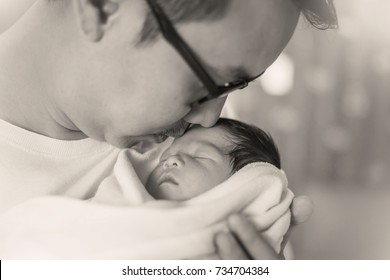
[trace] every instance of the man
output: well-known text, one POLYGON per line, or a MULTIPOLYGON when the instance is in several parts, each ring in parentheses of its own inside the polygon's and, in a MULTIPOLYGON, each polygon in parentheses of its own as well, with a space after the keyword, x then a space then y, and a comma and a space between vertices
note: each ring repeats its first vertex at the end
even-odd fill
MULTIPOLYGON (((141 141, 162 141, 168 136, 180 136, 190 124, 199 124, 205 127, 213 126, 217 120, 226 99, 225 93, 243 87, 264 72, 286 46, 296 26, 300 12, 304 11, 316 21, 332 27, 334 21, 331 1, 277 0, 153 1, 131 0, 38 0, 20 20, 0 37, 0 137, 1 164, 0 210, 3 215, 0 221, 0 246, 22 243, 27 258, 32 251, 31 233, 47 236, 40 248, 50 249, 56 257, 62 257, 55 245, 70 237, 62 232, 64 227, 71 227, 75 238, 83 241, 86 248, 99 248, 93 241, 77 233, 77 224, 71 222, 76 218, 99 216, 111 217, 126 216, 126 209, 119 214, 117 209, 103 208, 74 200, 33 200, 38 197, 53 195, 82 199, 89 198, 103 178, 108 175, 121 148, 129 147, 141 141), (64 212, 78 207, 78 214, 64 212)), ((273 257, 251 224, 241 217, 233 217, 229 222, 232 234, 221 234, 215 238, 220 258, 273 257)), ((98 231, 107 225, 102 221, 89 230, 98 231)), ((88 252, 75 252, 76 257, 89 257, 88 252)), ((100 247, 99 253, 104 258, 106 248, 100 247)))

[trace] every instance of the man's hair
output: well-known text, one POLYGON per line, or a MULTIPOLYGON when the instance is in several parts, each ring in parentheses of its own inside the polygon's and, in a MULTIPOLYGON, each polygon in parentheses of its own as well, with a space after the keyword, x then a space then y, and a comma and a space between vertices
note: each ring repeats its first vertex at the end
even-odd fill
POLYGON ((216 127, 222 128, 227 134, 227 141, 231 143, 231 147, 229 145, 227 154, 230 158, 230 164, 232 168, 232 173, 234 173, 250 163, 257 162, 266 162, 271 164, 280 169, 281 167, 281 162, 279 152, 277 147, 270 134, 267 133, 255 126, 244 123, 240 121, 224 118, 220 118, 216 124, 216 127))
POLYGON ((334 0, 293 0, 300 9, 302 13, 309 22, 315 27, 322 30, 330 29, 334 29, 338 27, 338 22, 337 15, 334 4, 333 5, 334 0))
MULTIPOLYGON (((161 7, 173 24, 180 23, 202 21, 216 21, 223 18, 227 14, 232 0, 158 0, 156 1, 161 7)), ((337 28, 337 17, 334 5, 332 0, 284 0, 287 1, 293 1, 298 7, 309 22, 315 27, 319 29, 337 28)), ((155 41, 160 31, 153 13, 148 9, 144 23, 138 39, 137 45, 143 45, 155 41)))
MULTIPOLYGON (((174 23, 181 23, 197 21, 215 21, 221 19, 226 15, 232 0, 156 0, 170 20, 174 23)), ((332 28, 338 28, 337 14, 332 0, 284 0, 287 1, 293 1, 298 7, 309 22, 315 27, 322 30, 332 28)), ((147 44, 156 40, 160 31, 153 13, 148 9, 144 23, 137 42, 137 45, 147 44)), ((93 5, 100 7, 100 15, 103 22, 106 20, 106 16, 103 12, 102 7, 105 0, 90 0, 93 5)), ((67 1, 68 0, 46 0, 53 3, 67 1)))
MULTIPOLYGON (((232 0, 158 0, 157 2, 163 10, 172 23, 198 22, 203 21, 215 21, 223 18, 226 14, 232 0)), ((150 9, 148 9, 144 23, 138 39, 138 44, 153 42, 157 37, 160 31, 160 30, 154 15, 150 9)))

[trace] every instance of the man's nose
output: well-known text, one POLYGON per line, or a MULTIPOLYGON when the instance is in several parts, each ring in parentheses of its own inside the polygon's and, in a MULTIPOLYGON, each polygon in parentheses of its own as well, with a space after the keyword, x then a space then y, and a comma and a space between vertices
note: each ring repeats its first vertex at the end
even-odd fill
POLYGON ((184 117, 184 120, 189 123, 198 124, 204 127, 212 127, 218 120, 226 100, 226 97, 222 98, 219 98, 212 100, 200 105, 194 107, 189 114, 184 117))
POLYGON ((164 160, 163 165, 162 165, 164 170, 168 169, 177 168, 181 168, 184 166, 184 162, 182 158, 180 156, 176 155, 171 155, 173 156, 170 156, 164 160))

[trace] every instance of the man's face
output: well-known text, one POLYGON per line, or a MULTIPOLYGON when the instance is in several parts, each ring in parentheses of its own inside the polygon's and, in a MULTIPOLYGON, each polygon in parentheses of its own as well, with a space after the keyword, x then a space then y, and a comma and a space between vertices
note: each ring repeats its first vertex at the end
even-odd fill
POLYGON ((204 128, 198 126, 189 130, 186 134, 179 138, 175 139, 171 146, 162 154, 159 165, 153 171, 149 177, 146 188, 151 195, 157 199, 180 200, 185 200, 198 195, 210 189, 226 180, 231 174, 230 158, 227 154, 229 147, 229 143, 224 130, 220 127, 204 128))
MULTIPOLYGON (((112 22, 107 28, 101 41, 89 45, 79 58, 87 63, 78 63, 86 68, 79 67, 79 78, 73 80, 78 106, 74 108, 74 102, 68 101, 73 107, 69 108, 75 126, 92 138, 108 142, 120 147, 130 146, 147 135, 163 133, 173 134, 180 133, 180 122, 183 121, 208 127, 214 125, 221 112, 225 99, 214 100, 200 106, 192 106, 201 98, 208 94, 203 86, 179 54, 161 37, 154 43, 142 47, 134 45, 143 22, 146 7, 144 1, 123 1, 112 22)), ((234 0, 225 18, 214 22, 194 22, 176 26, 179 33, 197 54, 206 69, 217 84, 223 84, 240 78, 237 73, 238 69, 243 69, 251 78, 264 71, 278 56, 289 40, 296 25, 299 13, 291 1, 281 0, 234 0)))

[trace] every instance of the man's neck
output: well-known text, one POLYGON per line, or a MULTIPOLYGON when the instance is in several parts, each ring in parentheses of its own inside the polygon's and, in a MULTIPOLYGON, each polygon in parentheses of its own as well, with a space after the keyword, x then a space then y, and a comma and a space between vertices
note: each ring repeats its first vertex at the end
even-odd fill
POLYGON ((0 118, 20 127, 49 137, 66 140, 72 140, 85 138, 85 134, 81 133, 56 103, 54 92, 61 90, 55 83, 59 79, 55 75, 58 71, 56 40, 56 33, 47 21, 44 13, 38 14, 36 10, 43 8, 36 5, 16 24, 0 36, 0 76, 0 118))

